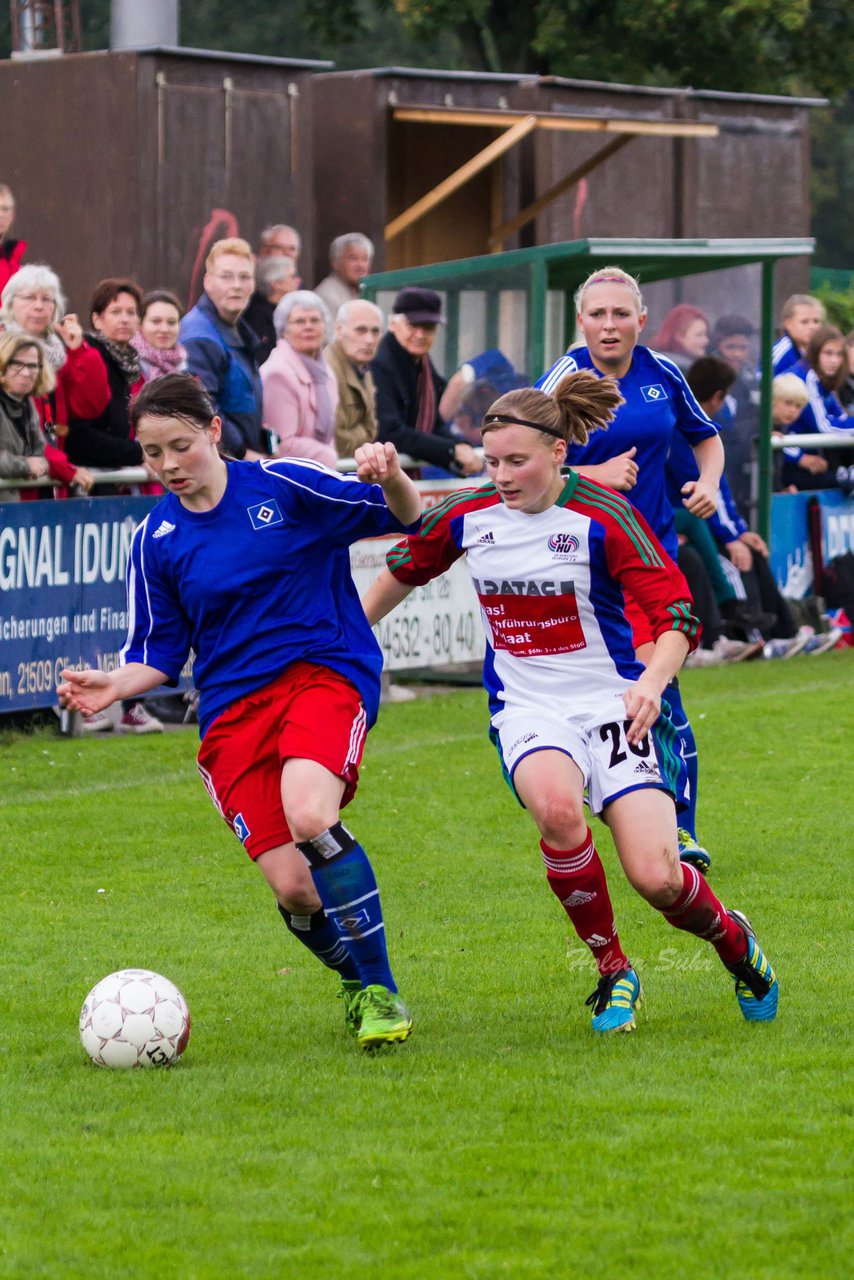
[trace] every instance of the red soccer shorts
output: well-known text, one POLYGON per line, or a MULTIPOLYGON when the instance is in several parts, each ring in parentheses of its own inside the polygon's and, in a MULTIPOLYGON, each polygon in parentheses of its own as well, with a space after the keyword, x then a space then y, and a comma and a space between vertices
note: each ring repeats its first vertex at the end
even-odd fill
POLYGON ((632 629, 634 647, 637 651, 644 643, 655 643, 655 636, 649 618, 633 596, 626 594, 625 601, 625 616, 632 629))
POLYGON ((347 805, 355 794, 367 727, 366 713, 359 692, 345 677, 328 668, 306 662, 296 662, 268 685, 238 700, 213 722, 202 743, 198 758, 198 769, 214 804, 253 860, 268 850, 291 841, 281 799, 281 775, 283 763, 290 757, 315 761, 346 782, 341 808, 347 805))

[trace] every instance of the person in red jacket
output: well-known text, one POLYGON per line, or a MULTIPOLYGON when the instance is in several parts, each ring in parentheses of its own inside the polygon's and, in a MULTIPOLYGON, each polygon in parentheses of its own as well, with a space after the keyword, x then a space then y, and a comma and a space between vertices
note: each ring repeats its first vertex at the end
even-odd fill
POLYGON ((26 241, 14 238, 9 235, 15 216, 15 200, 10 188, 5 184, 0 183, 0 291, 20 267, 22 258, 28 246, 26 241))
MULTIPOLYGON (((67 496, 69 485, 88 493, 94 482, 93 474, 84 466, 76 466, 66 457, 64 444, 70 416, 94 416, 103 412, 110 396, 105 367, 96 350, 84 341, 83 332, 76 315, 64 314, 65 302, 58 276, 45 264, 27 264, 8 280, 0 296, 0 326, 6 331, 26 334, 38 339, 45 351, 47 363, 57 381, 52 393, 33 397, 45 439, 45 453, 51 478, 64 486, 56 491, 57 496, 67 496)), ((22 498, 48 497, 49 490, 22 490, 22 498)))

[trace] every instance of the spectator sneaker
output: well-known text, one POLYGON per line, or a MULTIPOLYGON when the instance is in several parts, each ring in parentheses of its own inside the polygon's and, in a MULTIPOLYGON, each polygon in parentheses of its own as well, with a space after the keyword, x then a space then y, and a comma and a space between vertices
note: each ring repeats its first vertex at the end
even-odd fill
POLYGON ((591 1028, 598 1033, 629 1032, 635 1029, 634 1009, 640 1004, 641 992, 640 981, 634 969, 626 968, 601 976, 596 989, 585 1001, 585 1005, 593 1008, 591 1028))
POLYGON ((805 654, 820 654, 835 648, 843 636, 843 631, 839 628, 833 628, 828 632, 810 637, 801 651, 805 654))
POLYGON ((711 857, 707 850, 699 844, 687 829, 678 827, 678 850, 680 861, 688 863, 693 866, 705 876, 708 872, 711 862, 711 857))
POLYGON ((713 645, 713 653, 718 654, 720 662, 731 663, 745 661, 756 656, 761 652, 764 644, 760 641, 743 641, 732 639, 726 636, 721 636, 713 645))
POLYGON ((124 712, 119 722, 119 729, 138 734, 158 733, 163 732, 163 724, 146 710, 142 703, 136 703, 124 712))
POLYGON ((82 730, 87 733, 95 733, 112 731, 115 723, 107 711, 101 711, 88 716, 84 716, 82 720, 82 730))
POLYGON ((361 1019, 359 1008, 362 988, 359 979, 342 979, 338 995, 344 1002, 344 1011, 345 1029, 351 1036, 356 1037, 359 1029, 361 1019))
POLYGON ((405 1040, 410 1033, 412 1025, 411 1014, 398 994, 379 984, 372 984, 364 988, 356 999, 353 1015, 360 1019, 356 1036, 359 1044, 368 1051, 386 1044, 405 1040))
POLYGON ((749 1021, 770 1021, 776 1017, 779 997, 779 984, 771 966, 758 944, 750 922, 744 914, 734 909, 727 913, 743 930, 747 939, 747 951, 744 958, 735 964, 727 964, 726 967, 735 978, 736 995, 744 1018, 749 1021))

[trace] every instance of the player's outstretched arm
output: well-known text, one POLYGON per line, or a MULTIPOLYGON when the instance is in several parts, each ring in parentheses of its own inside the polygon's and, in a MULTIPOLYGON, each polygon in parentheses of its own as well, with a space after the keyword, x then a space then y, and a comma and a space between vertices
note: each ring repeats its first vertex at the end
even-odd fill
POLYGON ((660 714, 662 692, 681 667, 690 647, 686 635, 676 631, 665 631, 656 641, 653 651, 642 675, 623 695, 627 718, 632 722, 626 734, 628 741, 634 744, 642 741, 660 714))
POLYGON ((130 663, 112 672, 90 669, 79 671, 64 669, 61 673, 61 682, 56 689, 60 703, 69 710, 91 715, 103 710, 118 700, 136 696, 164 683, 167 679, 166 675, 153 667, 139 663, 130 663))
POLYGON ((404 525, 416 524, 421 514, 421 497, 413 481, 402 471, 395 446, 390 442, 373 441, 359 446, 354 455, 357 466, 357 477, 362 482, 379 484, 382 488, 390 511, 404 525))
POLYGON ((373 626, 405 599, 414 588, 397 580, 388 569, 383 569, 371 585, 362 600, 363 607, 369 622, 373 626))

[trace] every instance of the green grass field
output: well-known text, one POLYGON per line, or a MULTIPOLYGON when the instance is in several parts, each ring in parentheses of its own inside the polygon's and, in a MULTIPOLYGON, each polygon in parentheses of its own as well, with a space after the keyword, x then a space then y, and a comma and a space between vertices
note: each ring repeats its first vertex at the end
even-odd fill
POLYGON ((635 1035, 594 1039, 583 1003, 596 978, 544 880, 535 831, 505 788, 486 736, 484 695, 469 691, 385 707, 368 745, 360 792, 346 818, 371 853, 380 881, 396 974, 417 1021, 408 1044, 369 1058, 345 1037, 335 982, 285 933, 264 883, 215 814, 194 770, 196 736, 188 730, 150 739, 62 740, 48 733, 0 737, 0 807, 3 958, 0 1053, 0 1277, 6 1278, 341 1280, 381 1273, 396 1280, 742 1277, 759 1280, 850 1275, 845 1209, 850 1132, 850 1042, 844 940, 849 936, 851 653, 686 673, 683 684, 701 748, 701 834, 714 853, 713 884, 725 902, 748 911, 782 981, 778 1022, 750 1027, 740 1016, 729 979, 709 949, 671 928, 627 888, 603 827, 596 826, 625 944, 645 979, 646 1003, 635 1035), (126 965, 153 968, 173 978, 189 1000, 194 1030, 185 1059, 170 1071, 106 1072, 87 1063, 77 1037, 78 1008, 95 980, 126 965))

